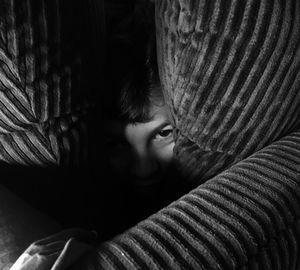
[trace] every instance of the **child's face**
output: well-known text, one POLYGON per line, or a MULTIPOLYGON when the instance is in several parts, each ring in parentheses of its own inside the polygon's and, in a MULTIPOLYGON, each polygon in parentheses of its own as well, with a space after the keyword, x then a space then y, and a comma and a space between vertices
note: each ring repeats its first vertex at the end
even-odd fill
POLYGON ((156 183, 160 178, 172 159, 173 155, 174 140, 173 139, 173 127, 171 126, 167 109, 165 105, 158 105, 152 104, 150 108, 150 114, 151 118, 148 122, 123 124, 119 122, 111 122, 108 129, 107 142, 110 162, 114 172, 124 177, 126 175, 132 175, 134 179, 134 184, 138 186, 147 186, 156 183))

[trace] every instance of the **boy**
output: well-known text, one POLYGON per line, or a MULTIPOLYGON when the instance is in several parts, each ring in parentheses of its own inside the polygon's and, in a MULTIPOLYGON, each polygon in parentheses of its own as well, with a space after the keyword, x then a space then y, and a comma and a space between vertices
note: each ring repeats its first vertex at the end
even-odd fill
POLYGON ((120 98, 120 106, 119 117, 111 118, 107 119, 106 130, 106 142, 110 164, 116 175, 131 177, 133 187, 143 191, 158 183, 163 175, 172 159, 174 143, 173 136, 173 130, 167 108, 163 98, 159 81, 157 74, 150 65, 146 65, 144 72, 147 73, 148 81, 144 88, 134 81, 140 78, 138 73, 135 77, 128 80, 127 84, 122 90, 120 98))
POLYGON ((108 57, 109 63, 107 78, 107 88, 109 92, 105 100, 107 120, 105 124, 105 144, 111 169, 117 179, 121 179, 143 196, 151 197, 153 192, 160 184, 172 160, 174 143, 173 136, 173 129, 162 92, 158 72, 154 28, 151 18, 147 22, 147 16, 142 16, 139 9, 137 16, 133 16, 129 21, 122 23, 122 29, 117 29, 118 36, 113 39, 109 45, 110 53, 108 57))
POLYGON ((179 174, 173 161, 173 150, 174 144, 172 122, 163 96, 158 73, 154 25, 148 15, 140 16, 142 10, 138 10, 138 14, 122 22, 120 27, 115 30, 116 34, 112 34, 108 46, 108 58, 106 80, 107 84, 103 107, 106 120, 103 126, 104 139, 110 173, 106 181, 112 190, 106 194, 114 194, 108 197, 109 207, 107 220, 114 220, 109 223, 119 227, 114 229, 110 226, 110 230, 120 232, 165 206, 182 194, 182 189, 179 174))

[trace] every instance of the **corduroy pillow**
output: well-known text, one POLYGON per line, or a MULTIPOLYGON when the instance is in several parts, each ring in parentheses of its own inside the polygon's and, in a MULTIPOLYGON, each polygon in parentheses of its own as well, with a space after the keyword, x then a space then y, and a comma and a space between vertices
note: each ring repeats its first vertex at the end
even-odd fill
POLYGON ((299 129, 300 103, 300 5, 299 1, 187 1, 157 1, 158 48, 162 57, 159 57, 162 80, 169 104, 172 110, 178 132, 175 154, 186 172, 197 177, 197 184, 202 182, 293 131, 299 129))
POLYGON ((101 10, 91 1, 38 1, 4 0, 0 2, 0 85, 1 89, 0 108, 0 161, 12 164, 47 166, 56 165, 77 165, 86 162, 87 146, 87 122, 85 118, 96 102, 96 94, 95 73, 99 84, 101 71, 95 69, 100 58, 93 50, 96 46, 100 56, 103 56, 102 47, 96 42, 103 39, 98 24, 101 25, 101 10), (94 12, 98 21, 93 21, 94 12))

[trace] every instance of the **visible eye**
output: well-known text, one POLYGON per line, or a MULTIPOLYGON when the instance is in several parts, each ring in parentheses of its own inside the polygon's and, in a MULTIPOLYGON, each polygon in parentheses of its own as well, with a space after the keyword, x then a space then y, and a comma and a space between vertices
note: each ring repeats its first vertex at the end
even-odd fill
POLYGON ((154 137, 154 140, 163 140, 172 139, 173 141, 173 127, 170 125, 168 125, 166 126, 157 132, 154 137))
POLYGON ((151 152, 153 156, 163 164, 170 162, 173 156, 173 149, 175 144, 174 139, 173 132, 173 128, 171 125, 167 125, 162 128, 158 129, 157 131, 152 138, 151 143, 151 152))

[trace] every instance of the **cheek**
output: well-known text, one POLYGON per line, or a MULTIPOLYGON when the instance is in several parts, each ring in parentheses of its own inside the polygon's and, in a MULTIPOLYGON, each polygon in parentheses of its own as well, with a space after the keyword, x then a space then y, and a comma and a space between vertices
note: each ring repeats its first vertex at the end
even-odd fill
POLYGON ((113 171, 118 174, 122 173, 126 171, 127 171, 130 166, 130 163, 132 159, 131 155, 129 152, 126 152, 122 153, 110 153, 109 156, 109 161, 113 171))
POLYGON ((171 162, 173 157, 173 149, 175 144, 174 142, 165 146, 156 148, 154 151, 155 156, 158 161, 164 164, 167 164, 171 162))

